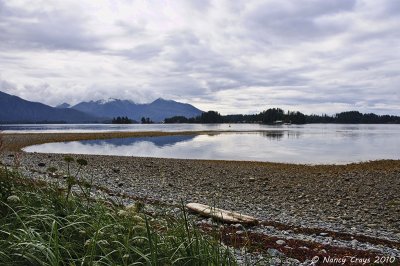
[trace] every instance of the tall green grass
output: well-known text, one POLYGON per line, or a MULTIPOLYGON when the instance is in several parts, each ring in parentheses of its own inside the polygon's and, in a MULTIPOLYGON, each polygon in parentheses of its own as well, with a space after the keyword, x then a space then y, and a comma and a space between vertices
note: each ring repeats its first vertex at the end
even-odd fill
POLYGON ((66 196, 67 192, 57 187, 39 186, 34 182, 22 177, 17 173, 0 168, 0 265, 236 265, 233 255, 214 238, 204 234, 192 226, 184 211, 182 217, 151 217, 133 208, 128 209, 103 201, 93 199, 85 200, 75 195, 66 196))

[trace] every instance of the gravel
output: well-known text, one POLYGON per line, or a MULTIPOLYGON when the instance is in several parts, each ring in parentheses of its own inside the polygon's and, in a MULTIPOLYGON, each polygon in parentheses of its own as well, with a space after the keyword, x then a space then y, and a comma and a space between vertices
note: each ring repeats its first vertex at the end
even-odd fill
MULTIPOLYGON (((345 165, 306 165, 248 162, 193 160, 89 155, 70 155, 74 158, 82 158, 87 160, 89 165, 81 170, 80 177, 89 180, 93 180, 93 184, 104 189, 108 197, 116 197, 120 193, 148 202, 159 202, 170 207, 172 212, 177 212, 181 203, 195 202, 235 211, 254 216, 263 221, 272 221, 299 228, 318 228, 322 231, 315 234, 306 234, 294 233, 290 230, 282 230, 273 226, 261 226, 245 229, 237 224, 235 230, 240 231, 249 230, 279 237, 282 242, 278 245, 285 245, 288 239, 297 239, 357 249, 378 251, 382 253, 400 257, 400 252, 397 248, 351 240, 337 240, 329 236, 329 232, 337 232, 368 236, 400 243, 400 160, 387 160, 345 165)), ((23 153, 8 152, 2 155, 4 162, 11 166, 17 163, 22 171, 31 177, 52 182, 65 182, 63 178, 67 168, 63 159, 65 155, 57 154, 23 153), (45 171, 50 167, 58 168, 56 174, 52 175, 45 171)), ((298 265, 299 261, 291 260, 290 265, 298 265)), ((199 217, 199 222, 209 222, 199 217)), ((125 205, 133 201, 125 199, 125 205)), ((73 174, 77 169, 74 165, 72 169, 73 174)), ((305 260, 302 265, 308 265, 305 260)))

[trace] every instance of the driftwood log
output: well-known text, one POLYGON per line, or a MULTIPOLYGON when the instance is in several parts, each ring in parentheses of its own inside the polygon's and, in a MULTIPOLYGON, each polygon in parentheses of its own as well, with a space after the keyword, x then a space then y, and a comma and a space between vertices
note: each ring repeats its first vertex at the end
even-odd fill
POLYGON ((191 211, 197 213, 203 216, 210 217, 216 220, 221 221, 227 223, 238 223, 250 225, 258 224, 258 220, 254 217, 245 215, 235 212, 225 210, 198 203, 189 203, 185 206, 191 211))

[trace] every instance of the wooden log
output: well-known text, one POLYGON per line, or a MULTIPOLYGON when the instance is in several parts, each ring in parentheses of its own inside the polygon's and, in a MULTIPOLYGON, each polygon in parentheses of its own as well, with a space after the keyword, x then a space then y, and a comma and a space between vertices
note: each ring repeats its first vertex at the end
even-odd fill
POLYGON ((241 214, 236 212, 229 211, 217 208, 202 204, 196 203, 188 203, 186 206, 190 211, 198 213, 201 215, 208 217, 227 223, 239 223, 244 224, 253 225, 258 223, 258 220, 254 217, 246 215, 241 214))

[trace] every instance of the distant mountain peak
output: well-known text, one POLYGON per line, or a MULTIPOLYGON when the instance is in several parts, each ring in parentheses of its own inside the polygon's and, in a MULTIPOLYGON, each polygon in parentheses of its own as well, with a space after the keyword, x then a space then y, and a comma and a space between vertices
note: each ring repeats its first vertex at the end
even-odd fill
POLYGON ((70 108, 94 115, 111 118, 120 116, 126 116, 131 119, 139 121, 143 117, 149 117, 152 121, 160 122, 169 117, 176 116, 194 117, 200 115, 202 111, 187 103, 182 103, 172 100, 168 100, 161 98, 159 98, 150 103, 140 104, 136 104, 135 102, 128 100, 123 100, 112 98, 106 100, 102 100, 86 102, 82 102, 70 108))
POLYGON ((55 108, 64 109, 62 108, 66 109, 64 108, 69 108, 72 106, 69 104, 64 102, 64 103, 61 104, 56 106, 55 108))
POLYGON ((160 97, 161 98, 158 98, 151 103, 164 102, 176 102, 172 100, 168 100, 160 97))
POLYGON ((58 106, 64 106, 60 108, 56 108, 37 102, 33 102, 25 100, 19 97, 4 93, 5 92, 0 92, 0 124, 3 123, 85 123, 102 121, 103 119, 95 115, 91 115, 71 108, 62 108, 70 105, 65 103, 58 106))
POLYGON ((120 99, 112 98, 111 97, 107 99, 102 99, 95 102, 95 103, 100 104, 106 104, 108 103, 121 101, 120 99))

